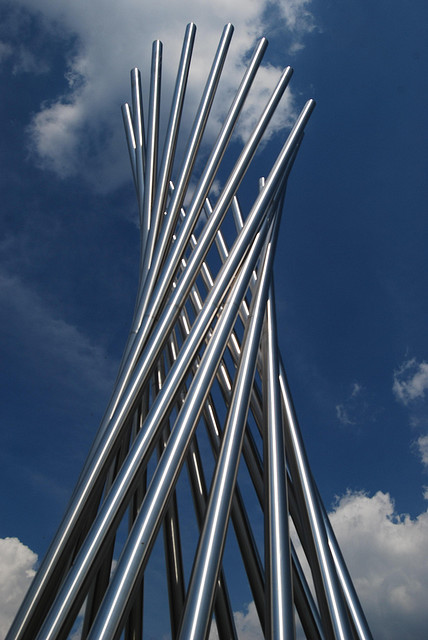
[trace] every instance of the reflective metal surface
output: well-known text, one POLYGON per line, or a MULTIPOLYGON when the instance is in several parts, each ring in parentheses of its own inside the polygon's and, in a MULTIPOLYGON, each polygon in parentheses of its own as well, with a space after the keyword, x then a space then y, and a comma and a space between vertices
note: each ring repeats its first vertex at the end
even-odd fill
POLYGON ((286 66, 243 148, 229 156, 231 138, 262 61, 268 41, 259 40, 237 87, 215 142, 201 157, 200 148, 233 33, 233 26, 225 25, 183 153, 178 144, 181 119, 196 32, 195 24, 187 25, 170 107, 161 108, 162 65, 172 62, 163 58, 162 42, 153 43, 150 82, 144 113, 140 70, 131 70, 131 103, 121 107, 141 227, 141 252, 135 310, 112 395, 62 522, 7 636, 7 640, 65 640, 74 629, 79 612, 85 607, 80 633, 82 640, 140 640, 146 636, 145 619, 152 613, 143 607, 151 585, 145 572, 158 538, 162 540, 171 638, 205 640, 214 620, 220 640, 238 639, 232 602, 236 602, 231 569, 223 560, 232 524, 239 552, 234 560, 248 586, 259 619, 261 636, 283 640, 294 640, 298 627, 308 640, 368 640, 372 637, 312 475, 278 348, 273 274, 273 261, 287 182, 315 102, 307 101, 271 167, 264 167, 259 191, 245 178, 293 72, 286 66), (198 540, 189 561, 186 519, 180 505, 185 468, 188 475, 188 502, 193 501, 198 540), (218 195, 211 186, 218 175, 225 176, 218 195), (160 139, 162 113, 168 113, 164 140, 160 139))

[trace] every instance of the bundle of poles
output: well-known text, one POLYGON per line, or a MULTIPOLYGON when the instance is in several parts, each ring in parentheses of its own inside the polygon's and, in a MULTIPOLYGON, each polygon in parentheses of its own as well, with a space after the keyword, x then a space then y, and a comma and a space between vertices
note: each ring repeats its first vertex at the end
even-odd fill
POLYGON ((143 573, 162 528, 171 638, 202 640, 212 633, 224 640, 238 638, 222 555, 231 520, 241 555, 240 562, 259 616, 261 637, 292 640, 298 633, 311 640, 368 639, 372 637, 310 470, 278 347, 273 278, 273 264, 286 184, 315 101, 306 102, 266 178, 261 180, 244 217, 237 192, 293 72, 287 66, 215 198, 213 186, 236 124, 267 47, 266 38, 258 41, 208 158, 201 162, 201 143, 233 33, 231 24, 224 28, 186 144, 177 144, 196 27, 187 25, 161 155, 160 140, 162 43, 153 43, 148 105, 144 114, 140 71, 131 71, 132 101, 122 111, 140 217, 141 243, 138 292, 133 320, 112 396, 62 522, 7 636, 7 640, 63 640, 79 626, 82 640, 140 639, 144 637, 144 592, 151 587, 143 573), (184 566, 177 483, 185 468, 200 536, 189 569, 184 566), (239 464, 244 465, 263 515, 263 539, 260 545, 248 512, 248 497, 237 481, 239 464), (119 529, 127 531, 118 554, 119 529), (204 437, 210 448, 199 446, 204 437))

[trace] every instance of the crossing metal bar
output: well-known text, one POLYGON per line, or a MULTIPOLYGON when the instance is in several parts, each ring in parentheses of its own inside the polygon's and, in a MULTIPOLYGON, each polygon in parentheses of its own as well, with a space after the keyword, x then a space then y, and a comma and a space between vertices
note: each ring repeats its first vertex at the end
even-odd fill
POLYGON ((239 565, 253 599, 265 639, 295 640, 297 617, 307 640, 373 640, 313 477, 279 351, 272 270, 286 184, 315 104, 311 99, 304 106, 252 202, 241 207, 237 199, 245 177, 293 73, 286 66, 248 138, 233 162, 223 160, 265 54, 268 41, 263 37, 256 44, 222 124, 202 166, 195 171, 204 134, 232 38, 233 26, 226 24, 212 62, 181 161, 177 163, 183 107, 196 33, 195 24, 188 24, 184 37, 171 103, 163 109, 161 92, 162 42, 154 41, 145 121, 140 70, 131 70, 131 105, 123 104, 122 115, 141 227, 139 277, 134 314, 112 395, 63 519, 5 640, 65 640, 75 628, 79 611, 85 606, 80 640, 143 640, 151 612, 143 608, 148 589, 146 567, 163 527, 166 579, 172 640, 206 640, 214 615, 220 640, 239 640, 232 604, 236 596, 223 555, 231 520, 242 559, 239 565), (186 462, 199 535, 196 551, 191 559, 185 558, 187 525, 180 510, 182 487, 178 481, 186 462), (260 522, 255 524, 249 494, 255 495, 260 522), (241 459, 246 463, 245 482, 236 481, 241 459), (214 202, 212 184, 218 176, 223 184, 214 202), (164 141, 160 140, 162 114, 167 114, 164 141))

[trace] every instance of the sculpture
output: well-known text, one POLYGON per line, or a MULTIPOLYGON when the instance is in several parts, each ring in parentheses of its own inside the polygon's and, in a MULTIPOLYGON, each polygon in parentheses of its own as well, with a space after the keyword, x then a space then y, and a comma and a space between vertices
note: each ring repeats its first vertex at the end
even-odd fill
POLYGON ((265 638, 295 638, 295 610, 307 639, 370 639, 369 630, 310 471, 277 343, 272 265, 287 180, 315 101, 307 101, 245 218, 237 198, 238 189, 293 71, 286 67, 214 204, 209 193, 267 45, 265 38, 258 43, 193 192, 189 189, 204 131, 232 35, 232 25, 224 28, 180 166, 173 166, 196 26, 187 26, 160 164, 158 159, 162 46, 157 40, 153 46, 147 125, 145 129, 140 72, 131 71, 132 105, 122 109, 141 225, 140 279, 134 318, 112 397, 63 520, 10 631, 8 640, 50 640, 67 637, 81 608, 86 601, 81 637, 96 640, 143 637, 143 576, 155 539, 163 526, 172 637, 184 640, 206 638, 214 612, 219 638, 237 638, 222 557, 229 521, 233 522, 245 570, 265 638), (185 586, 175 485, 186 462, 200 536, 189 583, 185 586), (241 456, 245 462, 265 519, 264 561, 260 556, 236 476, 241 456), (216 462, 209 493, 198 442, 201 431, 206 430, 216 462), (130 528, 119 558, 114 558, 115 536, 127 517, 130 528), (291 520, 311 570, 311 579, 304 571, 290 533, 291 520), (222 228, 227 227, 229 242, 235 225, 232 247, 227 248, 222 228), (156 460, 149 482, 146 475, 150 460, 156 460), (204 224, 196 239, 196 228, 203 220, 204 224))

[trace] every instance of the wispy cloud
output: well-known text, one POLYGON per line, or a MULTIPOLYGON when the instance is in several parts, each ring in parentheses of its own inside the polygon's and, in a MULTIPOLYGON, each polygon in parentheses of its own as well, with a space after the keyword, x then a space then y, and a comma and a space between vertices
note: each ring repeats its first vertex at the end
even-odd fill
POLYGON ((45 60, 38 59, 28 48, 21 45, 13 54, 13 58, 12 71, 14 75, 25 73, 33 74, 37 75, 47 73, 49 70, 49 66, 45 60))
POLYGON ((344 425, 351 425, 355 424, 354 420, 351 419, 349 415, 349 411, 347 407, 343 404, 340 404, 335 406, 336 412, 336 416, 339 422, 344 425))
POLYGON ((409 423, 414 429, 425 432, 414 442, 415 448, 418 452, 424 465, 428 465, 428 436, 425 435, 428 424, 427 412, 428 370, 428 363, 424 360, 419 361, 415 358, 406 359, 398 369, 394 371, 392 390, 396 400, 407 409, 409 417, 409 423))
POLYGON ((394 372, 393 388, 393 392, 397 400, 403 404, 406 405, 414 401, 425 397, 425 393, 428 389, 428 363, 424 361, 418 363, 415 357, 404 362, 399 369, 394 372))
POLYGON ((36 554, 16 538, 5 538, 0 540, 0 637, 4 638, 9 628, 27 590, 35 574, 34 568, 38 558, 36 554))
POLYGON ((375 410, 365 387, 360 383, 356 381, 351 384, 350 390, 344 401, 335 406, 337 420, 344 426, 360 426, 365 423, 374 421, 379 410, 375 410))
MULTIPOLYGON (((81 175, 85 165, 85 177, 94 181, 102 176, 112 188, 129 176, 120 167, 123 155, 117 162, 118 149, 122 150, 123 144, 118 106, 129 97, 128 76, 130 68, 138 66, 144 69, 144 80, 146 89, 152 39, 164 40, 164 83, 166 103, 171 92, 186 22, 194 21, 199 26, 188 92, 187 116, 193 118, 191 105, 196 106, 224 23, 231 21, 237 27, 220 89, 220 95, 213 108, 213 123, 209 133, 215 132, 224 107, 243 72, 244 64, 256 38, 268 32, 281 30, 286 36, 289 53, 303 47, 304 38, 314 27, 314 21, 309 9, 311 0, 240 0, 234 3, 226 3, 222 0, 201 5, 198 0, 185 0, 179 3, 163 0, 150 4, 129 0, 119 4, 110 0, 94 0, 90 3, 79 0, 72 2, 40 0, 17 0, 19 6, 42 17, 39 28, 49 28, 49 32, 70 41, 66 75, 69 89, 43 106, 35 115, 29 129, 35 155, 42 166, 52 170, 60 176, 81 175)), ((246 136, 251 122, 264 101, 263 97, 272 89, 279 75, 279 68, 267 65, 263 68, 248 104, 247 113, 240 125, 241 136, 246 136)), ((278 113, 274 129, 285 127, 294 111, 293 95, 289 93, 278 113)), ((290 61, 284 58, 284 66, 290 61)))
POLYGON ((417 444, 423 465, 427 467, 428 467, 428 435, 424 435, 426 436, 420 436, 417 441, 417 444))
POLYGON ((356 412, 360 403, 358 399, 361 395, 363 388, 361 384, 355 381, 351 386, 351 391, 343 403, 336 405, 336 416, 339 422, 344 425, 352 425, 356 424, 356 412))
POLYGON ((29 32, 34 31, 34 26, 31 22, 31 16, 20 9, 19 2, 2 9, 2 17, 0 25, 0 65, 10 69, 13 75, 17 75, 23 73, 38 75, 48 72, 50 68, 46 58, 42 52, 35 52, 31 50, 31 46, 27 46, 28 36, 29 32))

